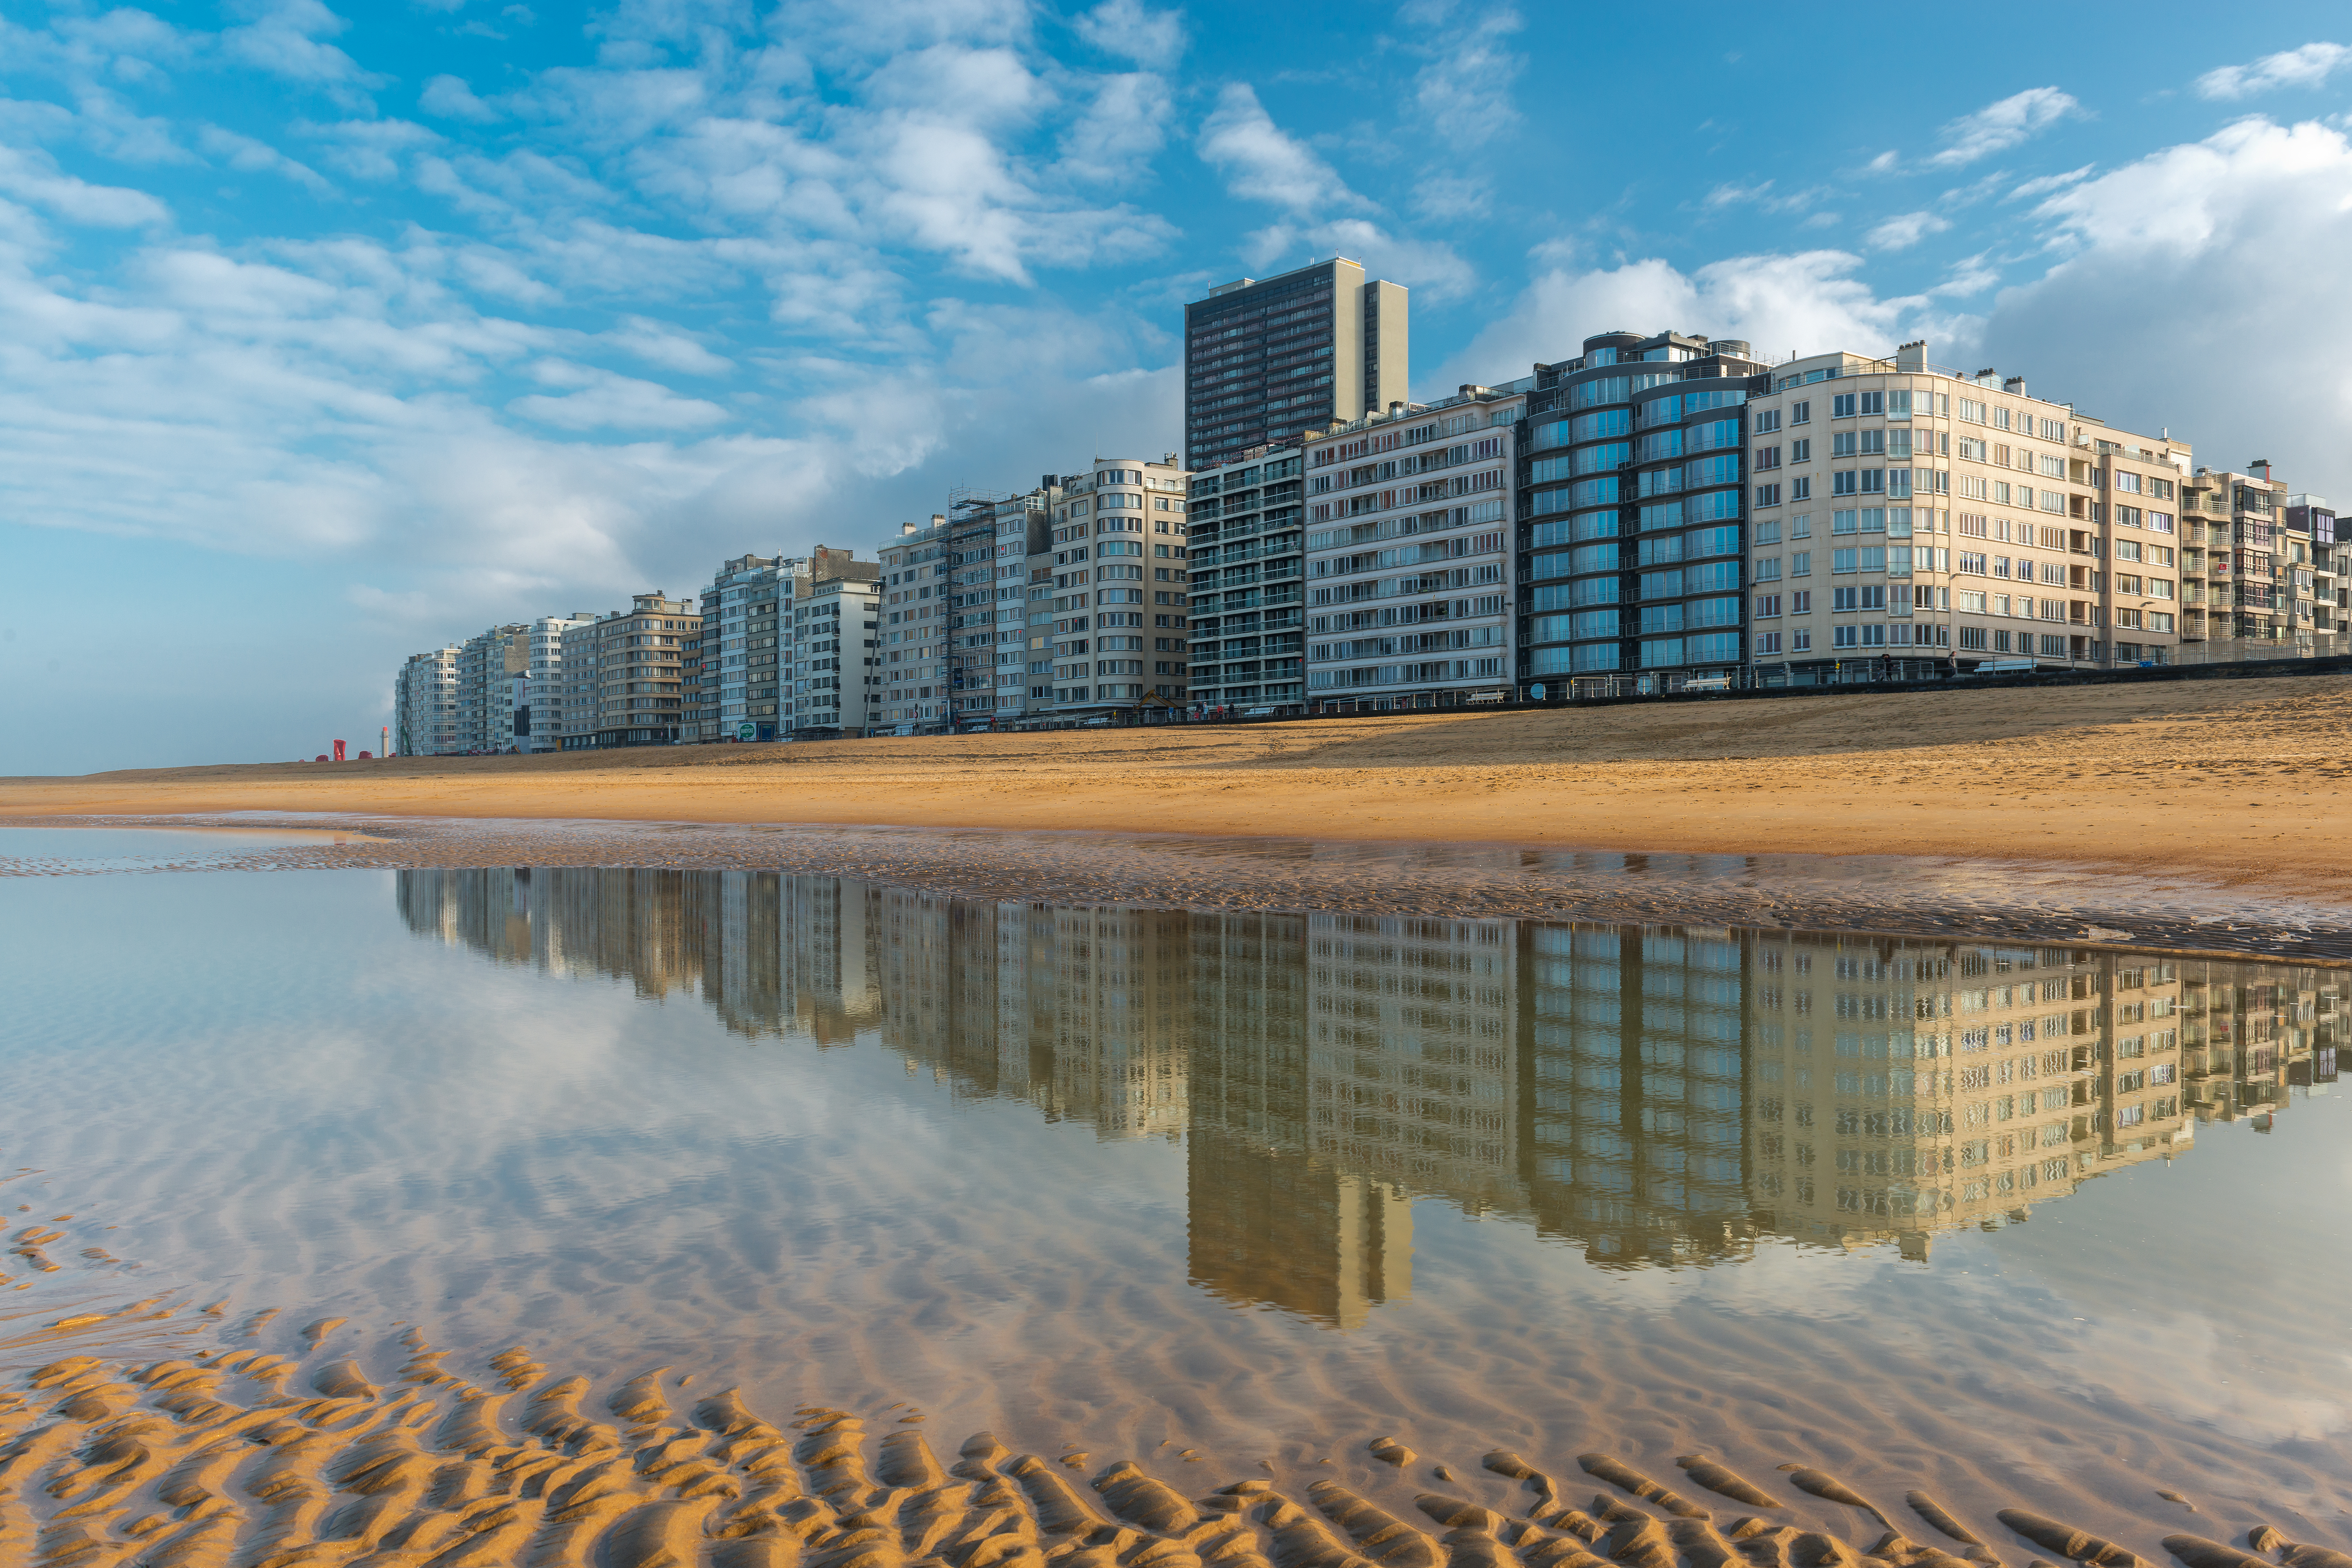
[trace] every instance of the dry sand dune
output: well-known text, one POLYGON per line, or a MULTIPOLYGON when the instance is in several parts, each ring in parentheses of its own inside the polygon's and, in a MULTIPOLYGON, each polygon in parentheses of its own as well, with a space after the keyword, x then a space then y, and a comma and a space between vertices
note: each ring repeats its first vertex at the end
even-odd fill
POLYGON ((182 768, 0 782, 0 816, 307 811, 477 817, 808 823, 1281 835, 1360 840, 1465 840, 1648 851, 1916 855, 2068 862, 2141 873, 2189 872, 2280 894, 2352 901, 2352 879, 2337 826, 2352 792, 2352 677, 1824 697, 1773 701, 734 747, 664 748, 609 754, 182 768))
MULTIPOLYGON (((1968 1520, 1917 1489, 1895 1510, 1800 1463, 1752 1479, 1704 1455, 1684 1455, 1664 1481, 1604 1452, 1545 1469, 1501 1448, 1458 1473, 1386 1435, 1352 1447, 1348 1485, 1333 1459, 1304 1460, 1226 1483, 1188 1470, 1191 1449, 1099 1464, 1088 1453, 1013 1454, 987 1431, 964 1439, 944 1463, 910 1405, 866 1420, 846 1410, 805 1405, 780 1423, 750 1409, 736 1388, 705 1390, 667 1366, 603 1383, 550 1372, 520 1345, 483 1359, 473 1382, 412 1326, 398 1341, 398 1365, 379 1372, 346 1351, 342 1319, 316 1321, 282 1352, 255 1344, 277 1315, 265 1312, 226 1332, 233 1347, 134 1363, 75 1354, 43 1364, 0 1396, 0 1552, 10 1563, 194 1568, 345 1564, 392 1568, 1996 1568, 2032 1555, 2019 1542, 2096 1568, 2135 1568, 2143 1550, 2018 1507, 1968 1520)), ((2289 1568, 2341 1568, 2351 1558, 2256 1525, 2245 1552, 2200 1533, 2168 1533, 2162 1545, 2190 1568, 2272 1568, 2270 1550, 2289 1568)))

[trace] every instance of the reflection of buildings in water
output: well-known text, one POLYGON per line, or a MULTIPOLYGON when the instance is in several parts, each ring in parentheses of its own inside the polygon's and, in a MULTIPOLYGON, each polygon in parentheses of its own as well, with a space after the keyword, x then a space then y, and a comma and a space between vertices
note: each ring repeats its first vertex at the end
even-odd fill
POLYGON ((2218 963, 2181 963, 2082 950, 1758 935, 1751 942, 1748 1063, 1751 1089, 1748 1188, 1761 1222, 1801 1237, 1858 1243, 1893 1238, 1920 1256, 1935 1230, 2023 1219, 2029 1204, 2064 1195, 2092 1174, 2187 1149, 2197 1119, 2234 1114, 2280 1100, 2298 1063, 2312 1063, 2339 1005, 2340 981, 2331 973, 2287 965, 2218 963), (2211 1044, 2215 1021, 2231 1043, 2211 1044))
POLYGON ((2333 1084, 2347 984, 2339 973, 2285 964, 2146 959, 2080 950, 1657 927, 1537 926, 1424 918, 1175 913, 966 901, 827 878, 654 870, 503 870, 399 872, 400 917, 417 933, 557 973, 626 977, 642 996, 696 989, 739 1035, 804 1034, 822 1045, 876 1037, 962 1095, 1019 1099, 1108 1138, 1186 1137, 1190 1275, 1202 1288, 1349 1328, 1412 1288, 1412 1196, 1522 1216, 1604 1264, 1698 1262, 1744 1255, 1759 1233, 1922 1252, 1937 1229, 2011 1222, 2100 1172, 2186 1150, 2200 1120, 2267 1120, 2298 1089, 2333 1084))
POLYGON ((1193 1282, 1228 1300, 1266 1302, 1345 1329, 1360 1325, 1372 1306, 1410 1295, 1412 1249, 1411 1201, 1394 1183, 1341 1167, 1315 1148, 1317 1112, 1310 1107, 1308 918, 1277 914, 1207 914, 1191 919, 1192 1037, 1189 1052, 1187 1159, 1188 1266, 1193 1282))
POLYGON ((1720 931, 1550 925, 1529 928, 1525 1045, 1530 1088, 1525 1156, 1530 1201, 1539 1229, 1579 1241, 1592 1258, 1608 1263, 1687 1262, 1743 1253, 1752 1230, 1745 1185, 1741 1000, 1746 965, 1743 940, 1720 931))

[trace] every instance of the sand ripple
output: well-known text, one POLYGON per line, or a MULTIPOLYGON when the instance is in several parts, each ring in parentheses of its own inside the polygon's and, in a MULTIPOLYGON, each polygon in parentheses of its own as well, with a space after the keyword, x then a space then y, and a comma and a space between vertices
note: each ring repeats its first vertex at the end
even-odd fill
MULTIPOLYGON (((290 1355, 250 1343, 270 1326, 266 1314, 224 1331, 232 1346, 152 1359, 86 1352, 44 1362, 0 1394, 0 1557, 47 1568, 1968 1568, 1961 1556, 1904 1534, 1917 1523, 1885 1511, 1831 1474, 1790 1462, 1787 1499, 1701 1455, 1677 1461, 1705 1492, 1785 1518, 1809 1496, 1832 1505, 1828 1519, 1725 1517, 1607 1452, 1584 1452, 1573 1462, 1605 1488, 1578 1507, 1548 1470, 1507 1449, 1487 1452, 1475 1479, 1420 1462, 1391 1435, 1348 1445, 1350 1486, 1326 1456, 1216 1485, 1190 1449, 1093 1463, 1087 1453, 1013 1454, 987 1431, 964 1439, 945 1468, 908 1406, 872 1416, 812 1405, 772 1421, 733 1388, 695 1391, 693 1375, 658 1367, 619 1378, 550 1374, 522 1345, 481 1359, 468 1376, 415 1327, 361 1355, 321 1349, 332 1328, 291 1336, 290 1355)), ((2066 1521, 2012 1506, 1969 1522, 1922 1491, 1910 1492, 1912 1516, 1984 1568, 2000 1568, 2002 1533, 2090 1568, 2139 1568, 2141 1552, 2066 1521)), ((2242 1551, 2193 1533, 2163 1535, 2161 1547, 2192 1568, 2347 1568, 2346 1554, 2255 1524, 2242 1551)))

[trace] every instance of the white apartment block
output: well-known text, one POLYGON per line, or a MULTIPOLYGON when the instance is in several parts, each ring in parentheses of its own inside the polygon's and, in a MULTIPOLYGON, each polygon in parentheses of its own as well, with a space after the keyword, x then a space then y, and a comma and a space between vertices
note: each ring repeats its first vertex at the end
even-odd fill
POLYGON ((1063 481, 1049 474, 1026 495, 1004 497, 972 496, 953 502, 949 532, 951 590, 947 676, 953 720, 960 728, 977 728, 1019 721, 1045 700, 1031 689, 1028 645, 1031 558, 1045 549, 1063 481))
POLYGON ((790 732, 797 740, 863 735, 878 720, 880 584, 872 578, 835 577, 805 582, 803 595, 793 600, 782 687, 788 693, 790 732))
POLYGON ((1307 695, 1313 711, 1388 710, 1504 700, 1513 684, 1511 553, 1517 436, 1532 380, 1500 388, 1465 386, 1457 396, 1429 405, 1391 405, 1390 410, 1305 438, 1307 695))
POLYGON ((595 616, 583 611, 566 616, 544 616, 530 624, 528 634, 527 667, 521 678, 522 694, 515 708, 512 726, 515 744, 525 752, 560 752, 564 706, 563 633, 574 626, 593 625, 595 616))
POLYGON ((457 670, 461 648, 455 643, 432 651, 410 656, 396 676, 394 721, 394 748, 400 755, 444 755, 457 752, 457 670))
POLYGON ((905 524, 900 536, 879 550, 881 601, 877 675, 882 700, 877 723, 903 735, 940 731, 952 723, 947 666, 953 568, 950 563, 949 529, 945 514, 933 514, 928 525, 905 524))
POLYGON ((1034 709, 1057 719, 1077 720, 1149 706, 1181 707, 1187 703, 1186 638, 1179 626, 1190 586, 1186 529, 1187 474, 1172 453, 1157 463, 1134 458, 1097 458, 1091 472, 1064 477, 1053 510, 1049 546, 1030 558, 1025 658, 1034 709))
POLYGON ((2163 436, 2135 436, 2028 393, 2024 380, 1987 370, 1971 376, 1926 363, 1924 343, 1910 343, 1890 360, 1833 353, 1775 366, 1747 404, 1751 478, 1751 657, 1762 685, 1922 678, 2007 659, 2016 668, 2103 668, 2173 662, 2179 644, 2179 489, 2191 465, 2189 444, 2163 436))

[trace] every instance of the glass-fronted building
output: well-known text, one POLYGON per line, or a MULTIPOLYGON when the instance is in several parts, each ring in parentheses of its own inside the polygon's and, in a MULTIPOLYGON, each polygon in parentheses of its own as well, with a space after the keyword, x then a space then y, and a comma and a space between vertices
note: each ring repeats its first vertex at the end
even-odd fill
POLYGON ((1195 710, 1297 707, 1304 700, 1302 594, 1306 560, 1300 449, 1295 444, 1267 447, 1191 479, 1189 594, 1154 591, 1154 644, 1168 628, 1170 647, 1181 650, 1189 643, 1191 703, 1195 710))
POLYGON ((1552 696, 1671 692, 1699 679, 1737 680, 1745 657, 1746 400, 1769 384, 1746 342, 1666 331, 1649 336, 1620 331, 1586 339, 1580 357, 1538 369, 1528 400, 1521 476, 1520 684, 1552 696))

